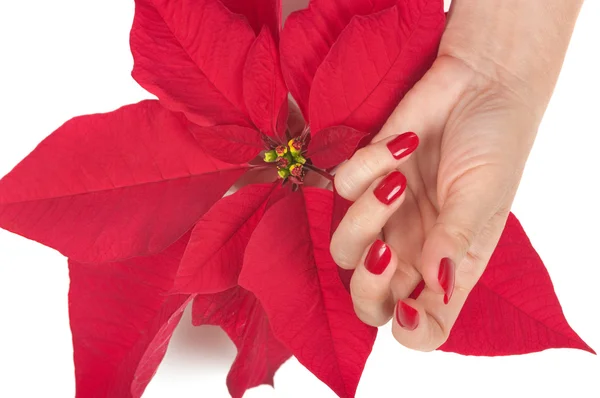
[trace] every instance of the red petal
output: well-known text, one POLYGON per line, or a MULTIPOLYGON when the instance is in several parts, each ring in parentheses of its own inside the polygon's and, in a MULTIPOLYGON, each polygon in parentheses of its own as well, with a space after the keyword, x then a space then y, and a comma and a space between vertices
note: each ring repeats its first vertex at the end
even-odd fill
POLYGON ((238 353, 227 377, 227 385, 232 398, 242 398, 244 392, 250 388, 263 384, 273 385, 273 378, 276 371, 291 355, 288 349, 277 340, 271 330, 268 319, 261 305, 253 294, 240 287, 236 287, 224 292, 212 295, 201 295, 194 300, 193 309, 193 319, 194 325, 212 324, 220 326, 230 337, 238 349, 238 353))
POLYGON ((242 16, 233 14, 217 0, 136 0, 136 8, 130 41, 135 64, 132 74, 139 84, 159 98, 169 109, 183 112, 191 121, 203 126, 222 124, 250 125, 242 94, 242 73, 247 54, 255 36, 251 28, 242 16))
POLYGON ((344 126, 336 126, 323 129, 312 136, 307 152, 307 158, 310 158, 313 164, 317 167, 323 169, 331 168, 350 158, 355 151, 362 138, 366 136, 366 133, 344 126))
POLYGON ((247 247, 239 283, 255 294, 263 306, 269 318, 274 335, 290 349, 297 359, 341 397, 353 397, 367 358, 371 351, 377 330, 362 323, 355 315, 350 296, 341 283, 336 265, 329 254, 332 197, 329 191, 313 188, 303 188, 275 204, 268 210, 256 229, 247 247))
POLYGON ((281 0, 221 0, 221 2, 233 12, 244 15, 258 36, 263 26, 267 26, 270 30, 271 34, 278 40, 281 27, 281 0))
POLYGON ((141 257, 121 262, 106 264, 82 264, 69 261, 71 284, 69 295, 69 311, 73 339, 77 397, 116 397, 139 398, 157 369, 166 351, 171 336, 190 298, 182 295, 167 296, 187 240, 187 236, 161 253, 150 257, 141 257))
POLYGON ((402 2, 402 6, 394 7, 380 13, 353 19, 332 47, 324 62, 315 75, 310 97, 310 120, 313 131, 318 131, 326 127, 341 124, 372 133, 378 131, 404 95, 422 76, 430 66, 436 56, 439 42, 445 23, 442 0, 416 0, 402 2))
MULTIPOLYGON (((264 27, 249 52, 244 71, 244 92, 245 102, 253 122, 263 133, 274 136, 283 132, 278 129, 278 122, 281 112, 288 110, 282 106, 287 105, 287 97, 288 93, 282 76, 277 48, 268 29, 264 27)), ((284 122, 287 118, 287 112, 280 117, 284 122)))
POLYGON ((191 125, 190 130, 204 151, 213 157, 228 163, 235 164, 239 164, 246 163, 256 157, 266 146, 263 140, 260 132, 253 128, 244 127, 235 125, 224 125, 208 127, 201 127, 191 125))
POLYGON ((253 184, 245 187, 233 194, 220 200, 200 220, 195 227, 175 280, 174 291, 180 293, 211 293, 223 291, 237 285, 237 281, 242 265, 245 248, 256 226, 262 217, 266 205, 276 185, 272 184, 253 184))
POLYGON ((280 47, 283 73, 288 87, 293 96, 296 100, 304 116, 308 117, 309 94, 315 73, 341 32, 355 15, 364 15, 380 11, 395 4, 397 0, 312 0, 308 9, 298 11, 291 14, 287 19, 281 34, 281 43, 280 47))
POLYGON ((595 353, 570 327, 565 318, 547 271, 515 216, 510 214, 504 232, 486 270, 469 296, 448 340, 440 349, 467 355, 481 355, 492 356, 522 354, 540 351, 550 348, 575 348, 595 353))
POLYGON ((25 159, 0 181, 0 226, 6 229, 52 247, 75 260, 83 262, 105 262, 160 252, 179 238, 219 199, 246 169, 241 167, 229 165, 207 157, 187 130, 187 122, 182 114, 175 114, 165 109, 156 101, 144 101, 109 113, 78 117, 66 123, 46 139, 25 159))

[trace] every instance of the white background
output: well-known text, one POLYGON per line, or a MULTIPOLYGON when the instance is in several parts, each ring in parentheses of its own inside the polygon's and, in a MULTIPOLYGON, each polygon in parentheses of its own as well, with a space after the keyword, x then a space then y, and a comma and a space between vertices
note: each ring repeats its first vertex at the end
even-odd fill
MULTIPOLYGON (((582 12, 557 88, 542 125, 513 208, 548 267, 568 321, 589 345, 600 351, 600 211, 598 207, 600 160, 600 46, 600 1, 588 0, 582 12)), ((111 0, 98 1, 62 0, 0 1, 0 176, 4 175, 48 134, 74 115, 109 111, 150 96, 129 77, 132 61, 127 40, 133 15, 133 1, 111 0)), ((68 279, 66 261, 55 251, 0 230, 0 397, 69 397, 74 395, 72 352, 67 310, 68 279)), ((520 357, 474 358, 438 352, 425 354, 409 351, 394 342, 388 327, 383 327, 358 389, 357 397, 539 397, 600 397, 600 358, 576 350, 552 350, 520 357)), ((175 334, 166 358, 144 396, 149 398, 228 397, 224 382, 227 370, 235 355, 235 348, 216 327, 192 328, 187 315, 175 334)), ((335 397, 331 391, 294 360, 288 361, 275 376, 276 390, 262 386, 247 393, 245 397, 335 397)))

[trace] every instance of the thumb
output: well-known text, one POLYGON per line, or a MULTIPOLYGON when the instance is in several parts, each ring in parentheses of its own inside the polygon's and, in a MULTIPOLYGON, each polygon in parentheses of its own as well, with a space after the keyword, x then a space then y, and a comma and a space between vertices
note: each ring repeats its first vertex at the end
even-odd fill
POLYGON ((421 260, 419 264, 420 271, 427 286, 434 291, 444 295, 446 305, 452 296, 455 287, 469 292, 482 274, 499 238, 510 209, 514 192, 504 170, 498 166, 489 164, 477 167, 466 173, 452 184, 434 225, 428 232, 423 246, 421 260))
POLYGON ((443 139, 437 176, 438 216, 433 226, 427 233, 418 267, 427 286, 436 293, 444 293, 445 303, 451 298, 454 285, 468 293, 482 274, 502 232, 533 140, 530 132, 535 130, 534 123, 529 121, 528 112, 510 101, 504 101, 496 97, 475 99, 473 106, 467 105, 453 121, 452 126, 446 126, 443 139))

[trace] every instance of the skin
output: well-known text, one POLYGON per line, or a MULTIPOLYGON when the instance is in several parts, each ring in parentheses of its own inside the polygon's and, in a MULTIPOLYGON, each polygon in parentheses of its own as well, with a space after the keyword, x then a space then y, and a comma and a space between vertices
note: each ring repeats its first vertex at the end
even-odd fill
POLYGON ((351 292, 356 313, 367 324, 381 326, 393 318, 393 333, 398 342, 410 348, 423 351, 434 350, 444 343, 468 295, 482 274, 502 232, 542 117, 553 91, 575 23, 583 0, 453 0, 437 59, 429 71, 402 100, 372 143, 359 151, 339 169, 335 177, 336 189, 344 197, 355 202, 332 237, 331 254, 340 267, 356 270, 351 282, 351 292), (407 177, 408 186, 404 194, 389 206, 380 203, 372 192, 385 175, 398 169, 407 177), (392 260, 381 275, 372 274, 365 268, 364 261, 370 246, 379 237, 392 249, 392 260), (385 144, 407 130, 419 135, 420 145, 416 152, 401 160, 394 160, 385 144), (444 292, 437 278, 441 258, 449 257, 456 264, 454 292, 448 304, 443 303, 444 292), (413 330, 402 328, 393 315, 399 299, 419 311, 419 325, 413 330), (409 299, 409 294, 422 279, 427 285, 417 300, 409 299))

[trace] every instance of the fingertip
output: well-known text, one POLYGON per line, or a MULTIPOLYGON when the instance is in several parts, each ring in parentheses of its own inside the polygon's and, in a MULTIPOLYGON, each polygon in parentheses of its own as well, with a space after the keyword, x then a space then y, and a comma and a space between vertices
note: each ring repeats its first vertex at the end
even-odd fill
POLYGON ((392 325, 392 333, 395 339, 401 344, 407 348, 423 352, 430 351, 429 337, 430 333, 429 329, 427 316, 422 307, 416 300, 407 298, 398 300, 394 312, 394 317, 392 325))
POLYGON ((380 142, 373 142, 369 145, 358 150, 354 154, 349 160, 341 165, 337 171, 334 180, 334 185, 337 192, 343 197, 348 200, 354 201, 366 190, 375 179, 382 177, 397 169, 399 166, 409 159, 410 155, 416 150, 419 144, 419 137, 413 132, 409 131, 398 135, 389 136, 380 142))
POLYGON ((419 312, 414 306, 410 305, 407 301, 403 300, 399 300, 397 303, 395 312, 396 320, 399 326, 408 331, 412 331, 416 329, 419 325, 420 321, 420 317, 419 312))
POLYGON ((350 290, 355 311, 358 317, 365 323, 372 326, 377 327, 384 325, 390 320, 393 315, 393 309, 395 304, 391 296, 390 287, 391 280, 396 271, 397 263, 397 258, 390 247, 378 238, 369 248, 366 254, 361 259, 352 277, 350 284, 350 290))
POLYGON ((394 321, 392 327, 392 332, 395 339, 404 346, 411 349, 423 352, 429 352, 438 348, 445 340, 444 334, 441 325, 426 309, 424 303, 418 300, 407 298, 398 300, 394 313, 394 321))
POLYGON ((428 288, 434 292, 443 295, 443 300, 446 305, 451 298, 454 290, 456 264, 460 262, 466 251, 467 247, 463 247, 457 240, 450 237, 440 223, 432 228, 423 246, 420 269, 423 279, 428 288))
POLYGON ((391 262, 392 258, 392 250, 386 243, 379 239, 377 239, 371 246, 365 258, 364 264, 367 271, 374 275, 381 275, 387 269, 391 262))
POLYGON ((444 304, 448 304, 452 296, 454 290, 455 282, 455 265, 453 261, 448 257, 444 257, 440 262, 438 273, 438 283, 442 288, 444 292, 444 304))
POLYGON ((419 137, 413 132, 405 132, 405 133, 398 135, 394 137, 386 143, 386 146, 392 155, 395 160, 400 160, 405 158, 412 154, 417 148, 419 144, 419 137))
POLYGON ((407 186, 407 180, 404 174, 396 170, 390 173, 377 183, 376 187, 373 189, 373 193, 378 200, 378 201, 387 206, 388 206, 395 202, 399 205, 402 202, 397 199, 403 196, 407 186))

